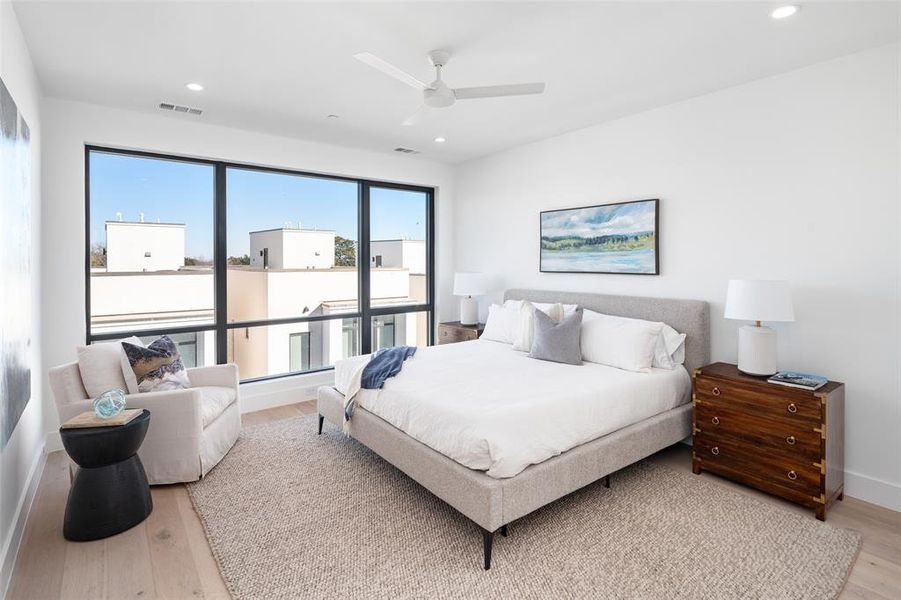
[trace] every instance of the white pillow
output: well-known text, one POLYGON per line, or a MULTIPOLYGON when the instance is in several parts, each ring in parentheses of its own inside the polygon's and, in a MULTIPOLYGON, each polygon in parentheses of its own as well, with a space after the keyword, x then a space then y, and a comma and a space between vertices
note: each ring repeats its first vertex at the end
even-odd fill
MULTIPOLYGON (((561 303, 530 303, 535 308, 551 316, 552 316, 549 310, 561 303)), ((564 318, 570 316, 576 312, 578 305, 574 304, 562 304, 564 316, 564 318)), ((513 307, 520 309, 523 303, 529 301, 515 300, 508 300, 504 302, 504 308, 513 307)))
MULTIPOLYGON (((122 366, 122 358, 124 354, 120 341, 95 343, 87 346, 77 346, 78 365, 84 387, 90 397, 95 398, 107 390, 118 389, 129 391, 122 366)), ((124 341, 141 343, 135 336, 124 341)))
POLYGON ((520 304, 520 322, 517 335, 514 339, 513 345, 513 349, 518 351, 529 352, 531 351, 534 339, 534 334, 535 310, 540 310, 551 318, 555 323, 559 323, 563 320, 565 312, 563 304, 544 304, 544 308, 539 308, 539 306, 528 301, 518 301, 520 304))
POLYGON ((685 356, 685 348, 684 343, 686 338, 686 334, 677 332, 676 330, 668 325, 664 324, 661 333, 661 337, 666 348, 666 352, 670 357, 673 367, 684 364, 685 356))
POLYGON ((631 371, 648 372, 653 363, 663 324, 640 320, 601 314, 585 309, 583 315, 581 342, 583 360, 615 367, 631 371))
POLYGON ((489 306, 487 321, 480 339, 492 340, 509 344, 513 343, 519 327, 520 315, 518 308, 508 308, 495 304, 489 306))
POLYGON ((671 354, 667 351, 663 333, 662 333, 657 336, 652 363, 651 367, 669 370, 674 369, 676 365, 673 362, 671 354))

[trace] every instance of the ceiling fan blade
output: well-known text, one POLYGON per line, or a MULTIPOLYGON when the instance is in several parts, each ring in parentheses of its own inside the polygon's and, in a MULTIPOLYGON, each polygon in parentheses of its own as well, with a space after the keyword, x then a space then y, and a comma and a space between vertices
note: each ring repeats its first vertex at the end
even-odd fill
POLYGON ((430 108, 426 105, 422 105, 419 109, 404 121, 402 123, 403 126, 412 126, 417 124, 430 112, 430 108))
POLYGON ((527 83, 525 84, 517 84, 460 88, 453 89, 454 94, 457 99, 472 99, 521 95, 538 94, 545 92, 545 83, 527 83))
POLYGON ((368 52, 363 52, 354 55, 354 58, 380 71, 385 74, 421 91, 429 88, 429 86, 408 73, 393 65, 368 52))

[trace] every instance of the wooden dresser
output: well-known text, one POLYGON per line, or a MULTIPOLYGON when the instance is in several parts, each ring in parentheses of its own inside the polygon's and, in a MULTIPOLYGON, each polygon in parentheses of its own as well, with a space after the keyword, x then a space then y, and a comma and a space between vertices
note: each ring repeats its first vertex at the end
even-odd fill
POLYGON ((464 325, 458 321, 454 322, 448 322, 440 323, 438 330, 438 344, 453 343, 478 339, 484 329, 484 324, 480 323, 475 325, 464 325))
POLYGON ((696 475, 705 470, 814 509, 817 519, 825 520, 826 508, 834 501, 843 498, 844 383, 830 381, 815 392, 768 383, 765 377, 755 377, 743 374, 732 364, 716 363, 693 371, 693 470, 696 475))

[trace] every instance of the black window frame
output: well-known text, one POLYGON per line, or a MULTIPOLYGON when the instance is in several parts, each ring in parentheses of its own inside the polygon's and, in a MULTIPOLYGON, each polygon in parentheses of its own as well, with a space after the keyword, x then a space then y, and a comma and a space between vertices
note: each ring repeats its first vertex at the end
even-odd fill
MULTIPOLYGON (((85 344, 120 339, 133 335, 146 336, 216 331, 216 364, 226 364, 228 351, 228 331, 241 328, 350 319, 359 319, 359 352, 366 355, 372 351, 372 317, 424 312, 428 314, 427 344, 433 345, 435 333, 435 188, 395 182, 358 178, 291 169, 212 159, 88 144, 84 145, 85 215, 85 344), (91 328, 91 244, 90 157, 93 152, 214 166, 214 324, 164 328, 148 328, 111 333, 93 334, 91 328), (228 322, 227 316, 227 172, 229 168, 334 180, 355 183, 358 191, 357 205, 358 243, 357 269, 358 273, 358 299, 356 311, 337 314, 228 322), (370 247, 370 194, 372 187, 424 193, 426 198, 426 303, 372 308, 370 278, 371 266, 370 247)), ((242 379, 242 383, 279 379, 334 370, 332 365, 306 371, 285 373, 242 379)))

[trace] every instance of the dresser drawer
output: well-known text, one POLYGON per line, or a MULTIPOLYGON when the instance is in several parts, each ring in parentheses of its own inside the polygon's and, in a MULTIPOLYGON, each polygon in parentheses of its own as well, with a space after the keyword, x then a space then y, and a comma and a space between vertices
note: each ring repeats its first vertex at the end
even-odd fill
POLYGON ((449 326, 440 325, 438 335, 438 344, 452 343, 464 341, 474 340, 478 338, 478 332, 475 330, 449 326))
POLYGON ((716 466, 720 466, 734 472, 747 474, 764 483, 774 485, 813 497, 819 497, 821 492, 821 471, 818 465, 803 457, 791 458, 759 450, 725 438, 718 438, 714 435, 709 435, 702 431, 695 435, 694 447, 695 457, 701 461, 702 467, 717 471, 716 466))
POLYGON ((813 428, 810 423, 799 421, 792 422, 788 420, 767 418, 747 409, 741 410, 716 404, 699 403, 695 407, 695 427, 710 438, 730 440, 743 446, 762 452, 775 451, 789 457, 802 457, 811 462, 817 462, 822 452, 821 441, 821 433, 813 428))
POLYGON ((819 399, 807 393, 797 392, 788 388, 769 384, 762 390, 760 385, 753 386, 700 375, 695 378, 694 385, 695 400, 703 405, 708 404, 715 407, 728 407, 732 405, 740 405, 741 410, 751 409, 757 414, 763 417, 780 419, 790 422, 805 422, 817 427, 822 423, 822 405, 819 399))

